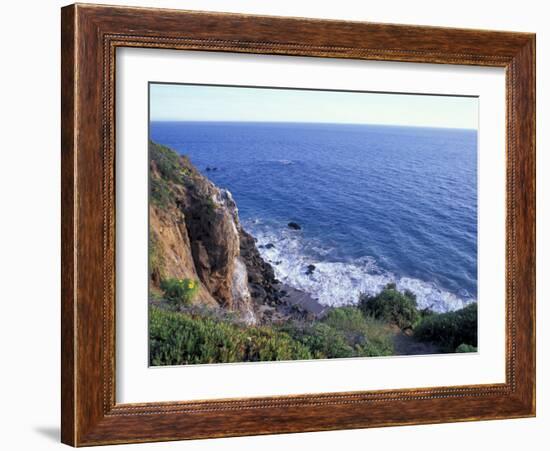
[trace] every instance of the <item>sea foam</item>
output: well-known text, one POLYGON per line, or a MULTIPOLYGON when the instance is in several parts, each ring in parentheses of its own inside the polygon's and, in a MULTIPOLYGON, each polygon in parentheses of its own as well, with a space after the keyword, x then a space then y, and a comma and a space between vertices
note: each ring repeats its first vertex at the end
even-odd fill
POLYGON ((322 244, 305 239, 301 232, 290 230, 283 227, 279 229, 267 226, 258 220, 246 222, 245 227, 255 236, 261 256, 273 266, 277 278, 284 283, 309 293, 323 305, 332 306, 347 305, 357 303, 360 293, 375 294, 379 292, 389 283, 395 283, 399 291, 410 290, 416 295, 419 309, 428 308, 437 312, 444 312, 457 310, 475 300, 471 298, 462 298, 441 288, 434 283, 409 277, 397 276, 390 272, 381 270, 374 258, 367 256, 346 262, 330 260, 331 249, 323 248, 322 244), (311 274, 307 274, 308 265, 316 266, 311 274))

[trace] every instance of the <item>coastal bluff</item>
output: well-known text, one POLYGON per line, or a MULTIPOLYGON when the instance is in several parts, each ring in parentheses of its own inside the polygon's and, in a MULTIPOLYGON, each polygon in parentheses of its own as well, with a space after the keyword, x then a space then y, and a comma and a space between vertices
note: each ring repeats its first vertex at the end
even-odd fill
POLYGON ((181 156, 169 148, 150 141, 149 146, 150 174, 149 239, 149 273, 150 293, 159 292, 163 279, 189 279, 199 282, 199 287, 192 304, 231 311, 248 324, 279 322, 291 316, 308 314, 298 306, 293 306, 275 277, 272 267, 262 259, 252 236, 244 230, 239 221, 238 208, 230 192, 217 186, 200 172, 186 156, 181 156))

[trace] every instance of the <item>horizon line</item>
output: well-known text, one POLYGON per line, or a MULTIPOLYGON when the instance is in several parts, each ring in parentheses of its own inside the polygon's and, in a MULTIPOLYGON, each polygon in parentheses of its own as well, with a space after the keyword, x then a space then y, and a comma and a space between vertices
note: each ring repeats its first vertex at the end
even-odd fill
POLYGON ((453 130, 463 130, 478 131, 478 128, 457 127, 428 125, 410 125, 400 124, 378 123, 346 122, 309 121, 263 121, 259 120, 255 121, 241 120, 196 120, 174 119, 153 119, 149 118, 149 123, 155 122, 198 123, 227 123, 236 124, 240 123, 257 124, 314 124, 337 125, 369 126, 382 126, 393 127, 416 128, 446 129, 453 130))

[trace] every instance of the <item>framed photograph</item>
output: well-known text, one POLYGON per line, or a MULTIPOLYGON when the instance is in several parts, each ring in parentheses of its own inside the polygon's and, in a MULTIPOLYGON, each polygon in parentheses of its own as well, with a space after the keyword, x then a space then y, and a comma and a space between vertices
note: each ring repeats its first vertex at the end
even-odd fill
POLYGON ((525 417, 535 416, 535 38, 534 34, 75 4, 62 8, 62 442, 77 446, 525 417))

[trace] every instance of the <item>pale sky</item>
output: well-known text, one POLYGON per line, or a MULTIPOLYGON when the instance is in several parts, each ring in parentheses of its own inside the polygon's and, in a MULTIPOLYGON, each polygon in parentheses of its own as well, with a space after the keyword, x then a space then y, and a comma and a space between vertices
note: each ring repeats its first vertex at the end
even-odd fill
POLYGON ((375 124, 478 129, 478 97, 439 96, 352 92, 259 88, 191 85, 166 84, 150 83, 150 120, 155 121, 236 121, 259 122, 307 122, 375 124))

